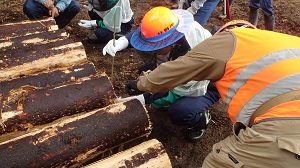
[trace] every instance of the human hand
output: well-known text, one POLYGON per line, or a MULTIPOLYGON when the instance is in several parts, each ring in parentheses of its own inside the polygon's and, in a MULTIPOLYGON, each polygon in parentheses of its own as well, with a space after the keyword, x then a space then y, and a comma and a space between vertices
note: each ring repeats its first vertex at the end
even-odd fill
POLYGON ((178 8, 179 9, 183 9, 183 5, 186 4, 188 4, 187 0, 180 0, 177 2, 178 8))
POLYGON ((49 11, 49 16, 50 14, 52 18, 54 18, 58 16, 59 16, 59 9, 56 7, 55 7, 50 10, 49 11))
POLYGON ((80 26, 87 29, 91 29, 94 25, 95 28, 97 25, 96 20, 79 20, 81 21, 77 24, 80 26))
POLYGON ((138 89, 137 86, 137 81, 133 80, 135 81, 132 81, 128 82, 125 86, 125 90, 129 95, 133 95, 142 94, 143 92, 138 89))
POLYGON ((43 4, 44 6, 50 10, 54 7, 54 3, 53 0, 45 0, 43 4))
POLYGON ((192 2, 191 5, 187 10, 188 11, 194 15, 195 15, 200 7, 197 5, 195 4, 197 3, 192 2))
POLYGON ((207 0, 193 0, 195 1, 191 2, 191 4, 189 8, 187 10, 194 15, 195 13, 196 15, 197 11, 201 8, 199 7, 203 7, 203 6, 206 1, 207 0))
POLYGON ((112 56, 114 57, 118 51, 120 51, 128 47, 129 42, 128 41, 126 37, 121 37, 117 40, 115 40, 115 44, 113 44, 114 39, 110 40, 103 49, 103 55, 107 55, 105 54, 107 53, 112 56))
POLYGON ((87 2, 89 1, 86 1, 81 3, 82 7, 88 10, 88 11, 92 11, 93 10, 93 6, 89 3, 87 2))
POLYGON ((143 94, 139 94, 141 95, 133 96, 132 96, 124 98, 121 97, 117 98, 117 102, 121 102, 133 99, 137 99, 143 104, 141 105, 145 105, 145 100, 143 94))

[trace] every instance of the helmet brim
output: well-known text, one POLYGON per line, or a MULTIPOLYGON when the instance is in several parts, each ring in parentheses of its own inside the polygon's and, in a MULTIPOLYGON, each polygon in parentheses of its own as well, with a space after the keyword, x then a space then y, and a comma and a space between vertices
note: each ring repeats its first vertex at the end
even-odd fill
POLYGON ((131 45, 136 49, 142 51, 153 51, 158 50, 173 44, 174 43, 184 36, 184 34, 179 32, 176 30, 170 35, 164 39, 156 42, 149 42, 144 40, 141 36, 141 33, 140 28, 139 26, 133 34, 130 40, 131 45))
POLYGON ((193 17, 191 13, 185 10, 171 10, 175 13, 179 20, 179 24, 177 29, 171 34, 165 38, 161 40, 154 42, 149 42, 145 40, 142 36, 141 32, 141 28, 140 26, 134 31, 130 40, 131 45, 136 49, 142 51, 153 51, 158 50, 171 45, 183 37, 184 37, 184 35, 183 31, 189 31, 187 30, 182 30, 185 29, 189 29, 189 27, 192 23, 193 21, 193 17), (180 30, 181 32, 177 31, 180 30))

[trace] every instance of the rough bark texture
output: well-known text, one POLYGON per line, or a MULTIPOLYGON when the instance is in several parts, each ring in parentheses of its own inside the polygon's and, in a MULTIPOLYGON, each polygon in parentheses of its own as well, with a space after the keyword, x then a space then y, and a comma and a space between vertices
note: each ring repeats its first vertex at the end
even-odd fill
MULTIPOLYGON (((157 139, 163 144, 167 151, 174 168, 194 168, 201 167, 203 160, 212 150, 212 145, 224 139, 232 133, 232 125, 230 121, 225 107, 222 102, 218 102, 211 110, 212 120, 209 124, 206 132, 203 138, 196 143, 190 143, 186 141, 184 137, 186 129, 185 127, 178 126, 171 122, 166 109, 158 109, 148 108, 150 117, 154 127, 152 132, 149 137, 157 139)), ((111 75, 112 59, 109 55, 102 56, 102 50, 105 44, 91 44, 86 41, 88 35, 94 35, 94 30, 86 30, 79 26, 78 21, 83 20, 90 19, 87 10, 82 9, 71 22, 69 26, 73 29, 70 32, 70 37, 78 41, 82 41, 85 48, 88 59, 94 63, 96 69, 109 75, 111 75)), ((124 86, 129 80, 133 80, 137 78, 137 70, 143 63, 140 58, 135 49, 128 49, 117 53, 114 64, 114 71, 115 73, 113 82, 114 90, 118 96, 124 97, 128 96, 124 90, 124 86)), ((295 35, 300 37, 300 27, 299 0, 273 0, 273 6, 276 20, 275 31, 295 35)), ((0 23, 2 24, 19 21, 23 21, 28 19, 22 10, 22 6, 26 0, 19 0, 15 1, 9 0, 0 0, 0 23)), ((170 7, 169 0, 130 0, 132 9, 134 13, 134 20, 133 29, 135 29, 140 25, 142 18, 147 11, 153 7, 158 6, 163 6, 170 7)), ((231 7, 231 13, 232 19, 241 19, 248 20, 249 14, 249 1, 241 1, 235 0, 231 7)), ((207 30, 211 31, 214 26, 221 26, 227 21, 218 19, 223 9, 221 0, 219 4, 215 9, 205 26, 207 30)), ((258 28, 264 29, 263 12, 260 9, 259 16, 258 28)), ((76 0, 79 2, 83 2, 87 0, 76 0)))
POLYGON ((83 168, 103 168, 132 167, 147 168, 151 167, 156 168, 171 168, 172 166, 168 156, 165 149, 161 143, 157 140, 156 139, 152 139, 124 151, 118 153, 112 156, 96 162, 88 165, 83 168))
POLYGON ((2 111, 2 123, 6 126, 0 132, 1 134, 14 131, 25 130, 33 126, 51 122, 61 117, 77 113, 90 111, 97 108, 101 108, 109 105, 115 103, 116 97, 111 84, 107 76, 93 76, 79 79, 74 83, 53 87, 38 89, 28 86, 26 88, 22 88, 16 91, 11 91, 10 94, 4 104, 2 111))
POLYGON ((4 24, 0 25, 0 33, 1 31, 0 38, 1 40, 6 39, 10 39, 11 37, 15 37, 26 36, 26 35, 39 33, 46 32, 53 30, 58 30, 58 27, 53 25, 55 25, 55 20, 51 18, 49 18, 44 20, 40 20, 32 21, 26 20, 22 22, 12 23, 4 24))
POLYGON ((1 81, 0 83, 1 91, 0 89, 0 94, 4 95, 8 93, 10 90, 14 90, 18 89, 23 86, 29 85, 33 87, 43 88, 44 87, 50 87, 68 83, 76 80, 83 77, 87 77, 91 75, 95 75, 96 71, 94 65, 91 63, 84 63, 86 64, 76 65, 71 67, 67 67, 59 69, 55 69, 51 71, 44 71, 41 73, 19 78, 16 78, 11 80, 1 81))
POLYGON ((73 66, 78 64, 87 63, 87 60, 84 48, 81 42, 74 42, 73 39, 69 38, 65 30, 55 30, 49 29, 55 20, 48 19, 48 20, 35 21, 29 22, 15 23, 0 25, 0 48, 1 52, 0 57, 0 81, 8 80, 29 75, 35 73, 40 73, 40 72, 62 67, 73 66))
POLYGON ((90 112, 62 118, 52 123, 30 130, 25 135, 16 135, 6 134, 0 137, 0 165, 7 168, 14 167, 61 167, 66 166, 66 167, 79 165, 100 154, 114 147, 119 146, 127 142, 150 134, 152 127, 146 110, 138 100, 131 100, 126 102, 114 104, 101 109, 97 109, 90 112))

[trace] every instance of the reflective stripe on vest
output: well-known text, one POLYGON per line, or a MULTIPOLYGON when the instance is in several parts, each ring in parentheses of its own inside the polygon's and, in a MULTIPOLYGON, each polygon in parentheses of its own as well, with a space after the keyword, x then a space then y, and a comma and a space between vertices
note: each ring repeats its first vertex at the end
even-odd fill
MULTIPOLYGON (((228 105, 228 112, 232 122, 241 122, 247 125, 253 113, 264 103, 272 98, 292 90, 296 90, 300 88, 300 38, 298 37, 268 31, 240 28, 232 29, 236 39, 236 47, 233 55, 227 63, 226 66, 225 73, 222 79, 216 82, 216 85, 224 102, 228 105)), ((300 105, 299 107, 299 114, 300 112, 300 105)))

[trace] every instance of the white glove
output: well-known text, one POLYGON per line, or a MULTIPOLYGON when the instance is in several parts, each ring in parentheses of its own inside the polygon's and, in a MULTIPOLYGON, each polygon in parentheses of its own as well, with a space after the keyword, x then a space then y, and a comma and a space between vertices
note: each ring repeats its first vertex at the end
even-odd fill
POLYGON ((124 36, 122 37, 121 37, 117 40, 115 40, 115 45, 114 47, 113 40, 113 39, 109 41, 103 49, 103 55, 107 55, 105 54, 107 53, 112 56, 114 57, 118 51, 120 51, 128 47, 129 43, 126 37, 124 36))
POLYGON ((133 99, 137 99, 142 103, 140 104, 145 105, 145 100, 143 94, 139 94, 141 95, 127 97, 125 98, 119 97, 117 98, 117 102, 121 102, 133 99))
POLYGON ((191 2, 191 5, 187 10, 194 15, 195 13, 196 15, 197 11, 201 8, 199 7, 203 7, 203 6, 206 1, 207 0, 193 0, 195 1, 191 2))
POLYGON ((77 24, 80 26, 87 29, 91 29, 92 27, 96 27, 97 25, 96 20, 79 20, 81 21, 77 24))
POLYGON ((178 9, 183 9, 183 5, 186 4, 187 4, 188 7, 188 3, 187 0, 180 0, 176 3, 178 4, 178 9))
POLYGON ((93 6, 89 3, 87 2, 89 1, 84 1, 86 2, 81 3, 82 7, 88 10, 88 11, 92 11, 93 10, 93 6))
POLYGON ((194 15, 196 14, 200 7, 199 8, 199 4, 198 6, 197 4, 194 0, 191 4, 191 6, 186 10, 188 11, 194 15))

